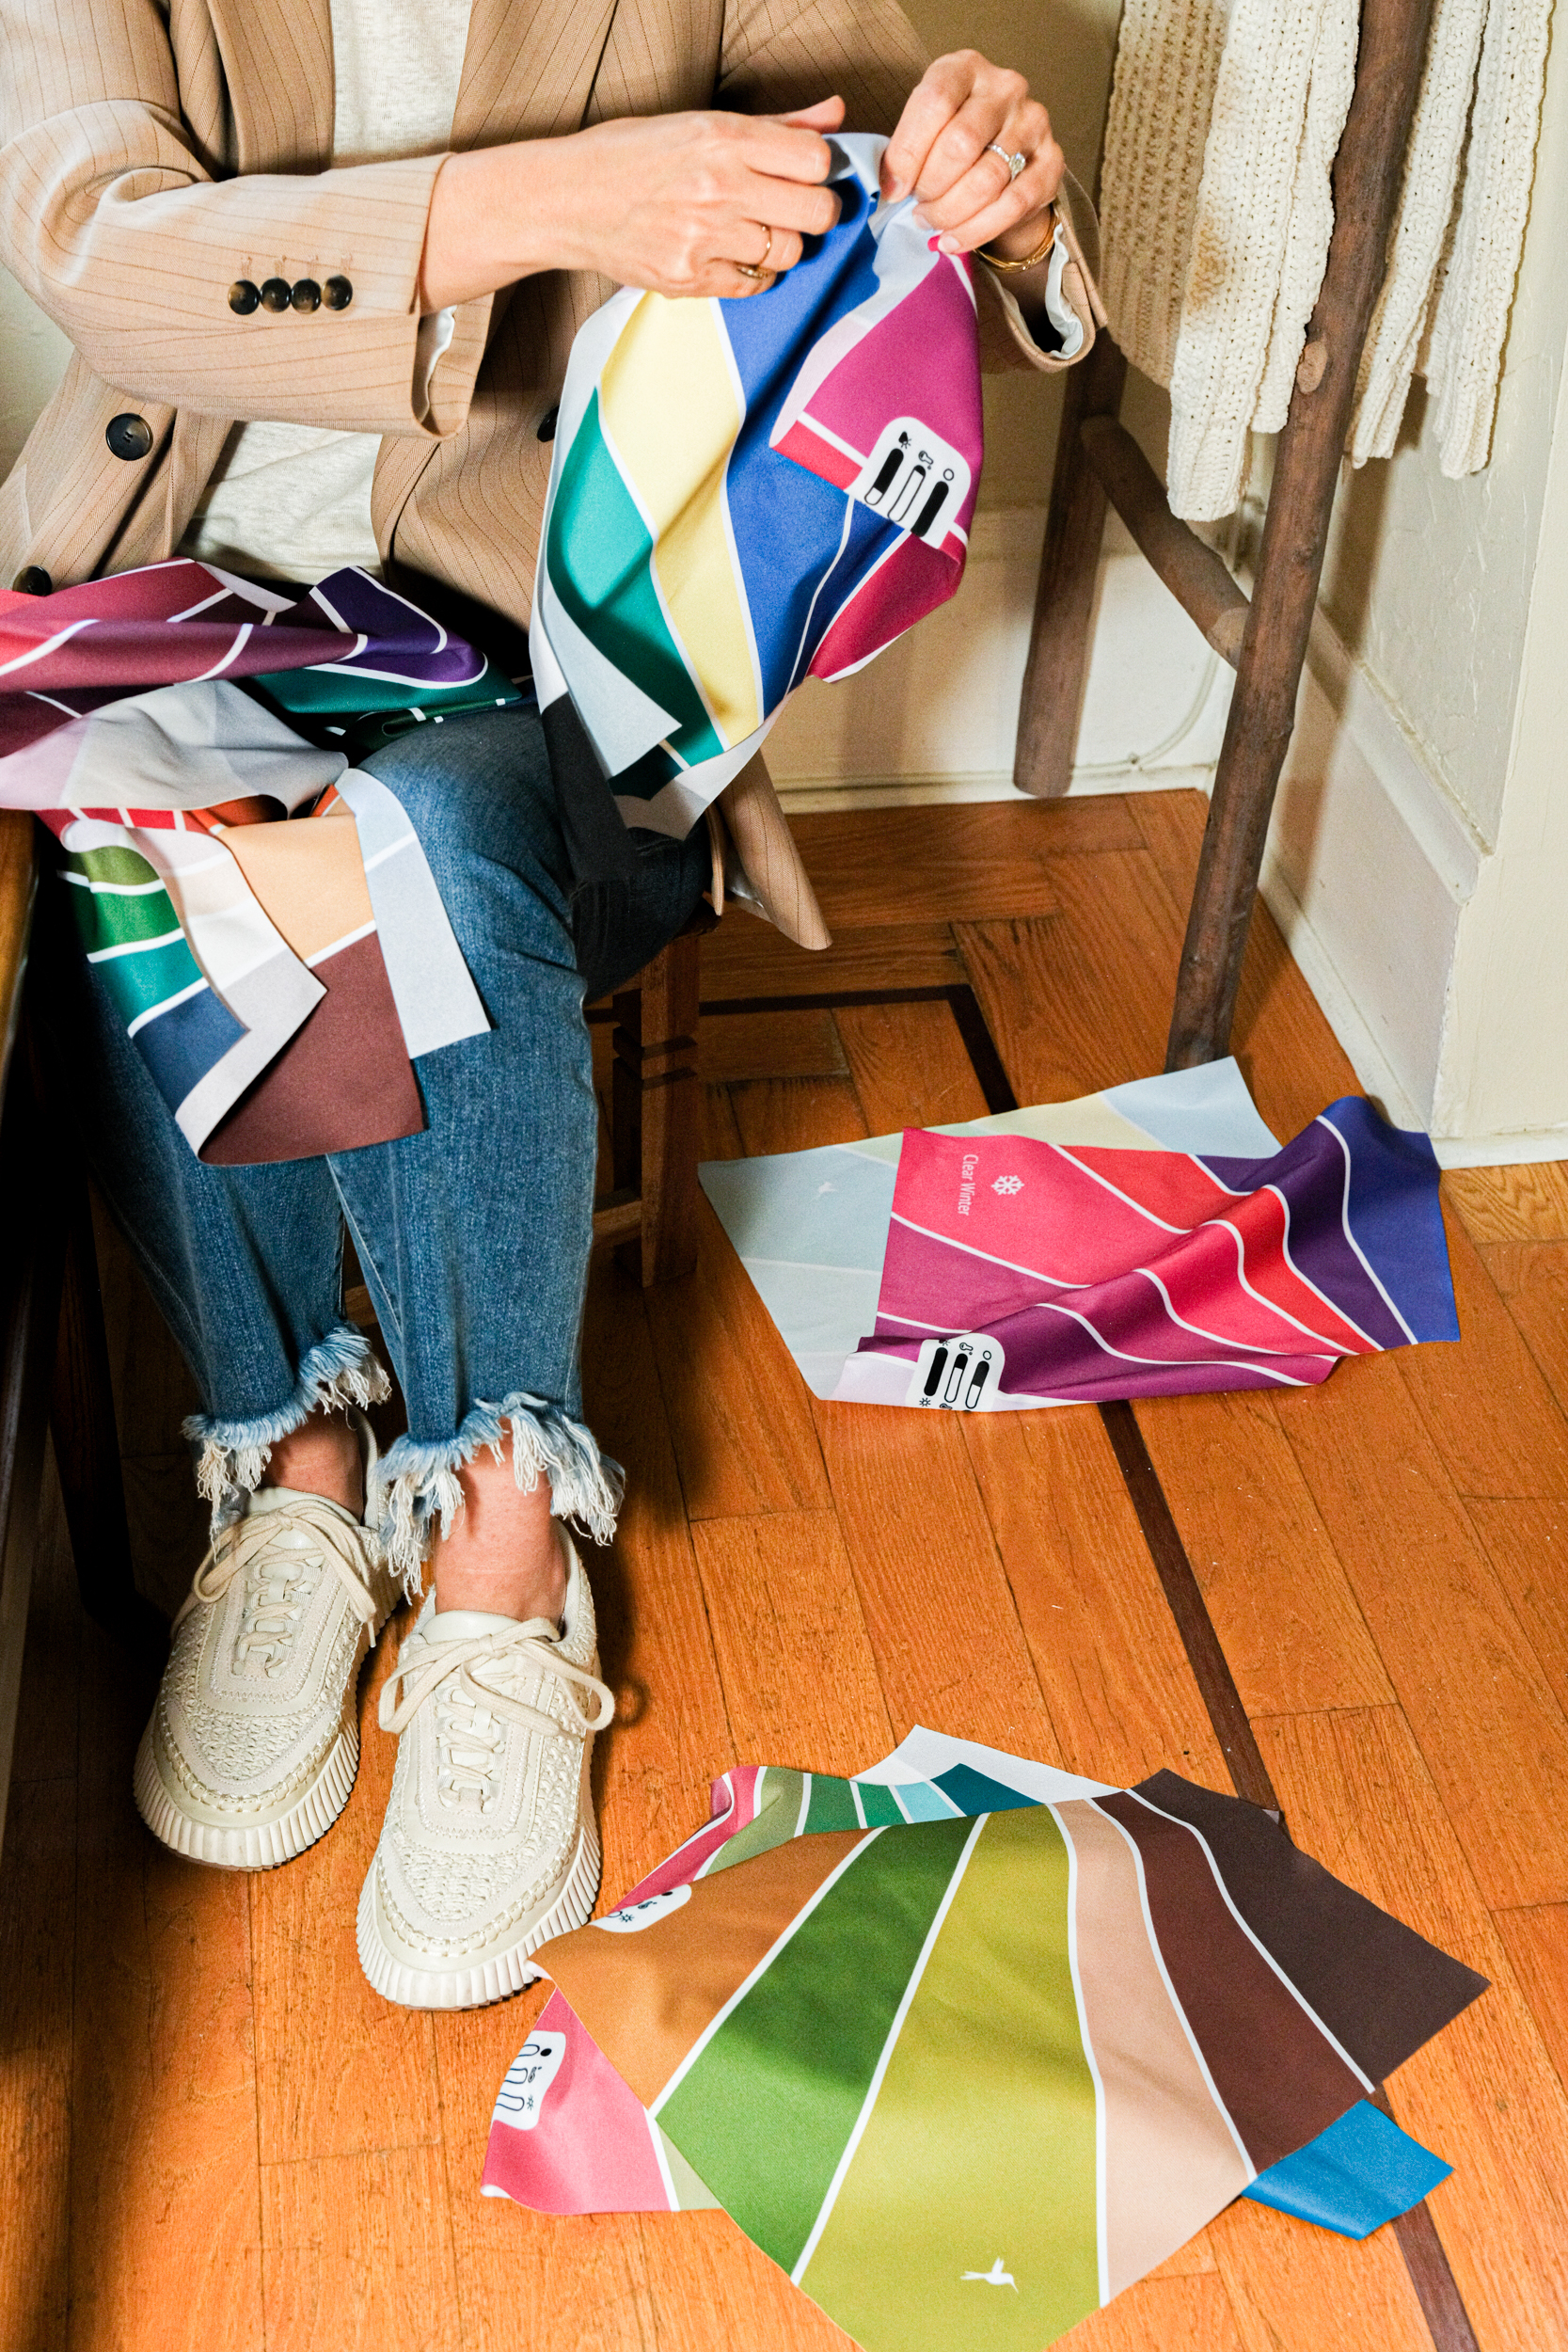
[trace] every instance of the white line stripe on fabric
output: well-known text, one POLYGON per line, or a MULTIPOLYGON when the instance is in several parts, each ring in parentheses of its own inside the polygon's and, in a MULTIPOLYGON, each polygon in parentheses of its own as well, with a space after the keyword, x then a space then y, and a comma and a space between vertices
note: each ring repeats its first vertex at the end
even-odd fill
MULTIPOLYGON (((1205 1220, 1205 1227, 1194 1230, 1218 1230, 1229 1235, 1237 1250, 1237 1279, 1242 1288, 1259 1303, 1309 1337, 1322 1339, 1325 1336, 1268 1298, 1255 1288, 1245 1270, 1246 1250, 1244 1240, 1237 1227, 1227 1216, 1205 1220)), ((1331 1302, 1323 1300, 1337 1318, 1352 1329, 1356 1328, 1331 1302)), ((1282 1234, 1281 1253, 1295 1279, 1301 1279, 1284 1250, 1282 1234)), ((1313 1295, 1322 1299, 1322 1294, 1314 1291, 1313 1295)), ((1264 1187, 1272 1193, 1274 1187, 1264 1187)), ((1238 1199, 1248 1197, 1237 1194, 1238 1199)))
POLYGON ((121 943, 88 953, 86 960, 91 963, 153 951, 183 938, 183 931, 177 926, 173 930, 150 938, 121 943))
POLYGON ((1408 1340, 1416 1344, 1416 1336, 1356 1239, 1350 1222, 1349 1212, 1352 1160, 1348 1143, 1337 1128, 1321 1113, 1314 1123, 1325 1127, 1334 1137, 1343 1156, 1345 1168, 1341 1208, 1341 1220, 1346 1238, 1365 1271, 1408 1340))
POLYGON ((648 2109, 649 2114, 657 2118, 716 2034, 846 1871, 882 1832, 879 1828, 868 1831, 831 1872, 701 2034, 648 2109))
POLYGON ((1175 2015, 1180 2025, 1205 2085, 1237 2149, 1250 2184, 1259 2174, 1224 2100, 1220 2096, 1203 2053, 1174 1988, 1152 1921, 1142 1856, 1135 1840, 1121 1823, 1096 1803, 1096 1808, 1123 1839, 1132 1853, 1135 1867, 1142 1915, 1148 1945, 1175 2015))
POLYGON ((870 1827, 865 1812, 863 1801, 860 1788, 855 1782, 850 1781, 851 1795, 858 1825, 862 1827, 870 1827))
POLYGON ((0 675, 8 675, 45 659, 77 633, 95 625, 97 615, 71 623, 50 639, 8 661, 0 662, 0 675))
POLYGON ((1174 1235, 1186 1230, 1169 1223, 1085 1163, 1070 1149, 1051 1143, 1048 1148, 1114 1197, 1121 1201, 1147 1221, 1174 1235))
MULTIPOLYGON (((1164 1369, 1177 1369, 1205 1366, 1240 1372, 1253 1372, 1265 1378, 1289 1386, 1301 1387, 1309 1385, 1263 1362, 1240 1363, 1227 1356, 1211 1359, 1201 1358, 1148 1359, 1116 1347, 1100 1334, 1088 1318, 1059 1302, 1043 1300, 1035 1303, 1039 1310, 1063 1314, 1078 1323, 1103 1352, 1122 1361, 1164 1369)), ((1334 1354, 1323 1353, 1323 1360, 1332 1364, 1339 1359, 1334 1354)), ((1309 1359, 1321 1351, 1302 1350, 1302 1355, 1309 1359)))
POLYGON ((844 522, 839 542, 832 557, 818 581, 811 598, 788 676, 786 691, 793 691, 799 679, 801 660, 810 633, 815 612, 829 579, 842 558, 848 542, 855 511, 854 504, 847 501, 844 522))
POLYGON ((240 626, 233 643, 225 656, 206 672, 198 674, 186 682, 191 683, 206 682, 225 672, 236 659, 254 631, 254 624, 245 623, 240 626))
POLYGON ((664 2136, 650 2111, 643 2111, 656 2164, 672 2212, 681 2210, 664 2148, 664 2136))
POLYGON ((1291 1214, 1290 1203, 1282 1188, 1275 1184, 1267 1187, 1279 1200, 1284 1217, 1284 1228, 1280 1246, 1283 1258, 1296 1279, 1366 1342, 1368 1348, 1375 1351, 1378 1345, 1354 1319, 1339 1307, 1297 1265, 1290 1248, 1291 1214))
POLYGON ((359 941, 375 933, 377 927, 373 917, 370 922, 330 943, 312 956, 303 959, 309 968, 313 970, 316 966, 359 941))
MULTIPOLYGON (((1234 1344, 1244 1346, 1260 1354, 1299 1356, 1303 1351, 1299 1348, 1285 1349, 1266 1346, 1260 1342, 1243 1340, 1235 1335, 1214 1333, 1190 1322, 1176 1311, 1165 1285, 1151 1268, 1141 1266, 1133 1270, 1149 1281, 1159 1294, 1168 1319, 1178 1327, 1223 1347, 1234 1344)), ((1323 1333, 1308 1331, 1307 1336, 1317 1341, 1321 1347, 1330 1344, 1323 1333)), ((1285 1317, 1299 1330, 1307 1329, 1292 1318, 1285 1317)), ((1266 1311, 1272 1312, 1267 1301, 1260 1301, 1266 1311)))
POLYGON ((857 449, 830 428, 811 412, 809 404, 801 409, 796 421, 816 437, 853 459, 858 467, 863 467, 867 461, 868 453, 857 449))
POLYGON ((984 1813, 976 1818, 949 1880, 891 2025, 860 2110, 804 2247, 789 2277, 799 2286, 823 2234, 868 2122, 903 2026, 977 1840, 991 1817, 984 1813))
POLYGON ((1224 1903, 1241 1929, 1309 2020, 1369 2092, 1375 2092, 1377 2086, 1338 2039, 1248 1924, 1232 1899, 1207 1839, 1196 1826, 1159 1807, 1133 1788, 1124 1792, 1150 1812, 1187 1832, 1200 1847, 1224 1903))
POLYGON ((1074 1841, 1057 1805, 1048 1805, 1066 1845, 1069 1858, 1068 1914, 1068 1952, 1082 2043, 1093 2083, 1096 2099, 1097 2263, 1099 2297, 1101 2308, 1110 2300, 1107 2216, 1107 2114, 1105 2091, 1089 2028, 1079 1958, 1077 1911, 1079 1859, 1074 1841))
POLYGON ((166 886, 160 878, 144 883, 118 883, 96 880, 70 869, 62 869, 63 878, 70 885, 83 888, 94 895, 131 898, 164 892, 166 886))
POLYGON ((90 716, 91 712, 79 712, 68 704, 39 690, 26 690, 25 699, 35 700, 59 710, 71 720, 78 720, 90 716))
POLYGON ((901 1224, 911 1231, 940 1242, 962 1254, 1026 1275, 1063 1290, 1082 1289, 1092 1286, 1073 1282, 1040 1269, 1009 1260, 974 1246, 965 1244, 933 1229, 927 1228, 895 1210, 890 1221, 901 1224))
POLYGON ((805 1833, 806 1822, 809 1813, 813 1776, 809 1771, 802 1773, 802 1787, 794 1835, 798 1837, 805 1833))
POLYGON ((127 1026, 127 1037, 134 1037, 141 1026, 208 989, 209 984, 205 977, 200 977, 183 989, 136 1016, 127 1026))

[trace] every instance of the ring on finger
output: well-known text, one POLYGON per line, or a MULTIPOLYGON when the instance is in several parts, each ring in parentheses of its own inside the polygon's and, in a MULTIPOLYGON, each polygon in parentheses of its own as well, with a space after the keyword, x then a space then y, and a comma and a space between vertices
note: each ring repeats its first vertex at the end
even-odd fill
POLYGON ((1009 186, 1027 167, 1029 158, 1021 151, 1009 151, 997 142, 990 142, 986 151, 996 154, 1006 165, 1009 186))
POLYGON ((770 227, 758 223, 764 227, 765 242, 764 251, 757 263, 749 264, 736 261, 731 264, 744 277, 754 281, 774 275, 767 268, 771 252, 772 235, 770 227))

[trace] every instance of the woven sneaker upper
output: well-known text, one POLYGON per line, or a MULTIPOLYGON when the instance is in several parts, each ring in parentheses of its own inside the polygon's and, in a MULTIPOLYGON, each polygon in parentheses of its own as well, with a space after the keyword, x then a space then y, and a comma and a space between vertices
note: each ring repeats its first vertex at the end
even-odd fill
POLYGON ((520 1625, 476 1613, 445 1613, 437 1619, 428 1600, 382 1695, 382 1724, 401 1733, 390 1800, 373 1867, 388 1922, 407 1949, 432 1967, 478 1954, 548 1899, 568 1869, 575 1851, 586 1753, 594 1729, 607 1723, 614 1702, 596 1677, 596 1637, 591 1589, 573 1553, 561 1633, 539 1619, 520 1625))
POLYGON ((390 1603, 390 1586, 374 1537, 348 1513, 325 1498, 269 1487, 252 1496, 247 1516, 226 1533, 204 1562, 177 1622, 152 1724, 158 1760, 167 1781, 203 1807, 242 1820, 247 1811, 277 1803, 312 1775, 340 1729, 359 1663, 390 1603))

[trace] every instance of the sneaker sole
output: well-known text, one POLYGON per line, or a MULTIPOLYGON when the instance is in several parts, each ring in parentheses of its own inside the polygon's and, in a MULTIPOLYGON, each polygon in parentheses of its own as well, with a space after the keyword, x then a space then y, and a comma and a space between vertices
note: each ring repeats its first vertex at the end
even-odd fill
POLYGON ((150 1723, 138 1745, 132 1786, 138 1813, 150 1833, 174 1852, 212 1867, 254 1871, 280 1866, 305 1851, 326 1833, 344 1809, 355 1785, 359 1760, 357 1727, 341 1729, 312 1784, 287 1812, 269 1821, 243 1827, 227 1827, 194 1819, 175 1806, 157 1769, 150 1723))
POLYGON ((356 1921, 357 1950, 363 1972, 373 1989, 391 2002, 413 2009, 448 2010, 479 2008, 509 1997, 537 1979, 542 1972, 529 1964, 528 1955, 548 1939, 583 1926, 593 1914, 601 1877, 601 1854, 596 1826, 592 1816, 580 1821, 573 1860, 561 1889, 542 1914, 519 1931, 516 1941, 503 1952, 475 1965, 438 1970, 417 1969, 398 1960, 383 1939, 374 1890, 375 1873, 373 1863, 362 1888, 356 1921))

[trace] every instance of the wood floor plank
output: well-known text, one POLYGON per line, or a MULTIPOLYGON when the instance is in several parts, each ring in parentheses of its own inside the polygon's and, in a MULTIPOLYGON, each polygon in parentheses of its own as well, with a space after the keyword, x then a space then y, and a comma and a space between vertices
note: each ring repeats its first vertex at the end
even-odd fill
POLYGON ((1568 1904, 1494 1913, 1494 1924, 1507 1952, 1541 2038, 1553 2060, 1560 2083, 1568 2090, 1568 1904))
POLYGON ((388 1628, 358 1691, 361 1763, 350 1802, 330 1834, 284 1868, 257 1873, 250 1882, 259 2150, 263 2167, 439 2144, 443 2129, 435 2078, 433 2021, 428 2013, 399 2009, 372 1991, 359 1964, 355 1934, 359 1894, 374 1854, 390 1788, 397 1742, 376 1722, 376 1698, 408 1628, 411 1613, 404 1607, 388 1628), (298 2062, 305 2048, 313 2050, 310 2065, 298 2062))
POLYGON ((956 1416, 818 1402, 816 1410, 828 1471, 895 1737, 900 1740, 915 1723, 1053 1763, 1063 1760, 956 1416))
POLYGON ((824 1510, 832 1503, 808 1392, 781 1336, 706 1200, 701 1204, 698 1265, 690 1276, 647 1293, 646 1307, 687 1514, 693 1522, 769 1511, 824 1510))
POLYGON ((1221 1789, 1229 1786, 1227 1771, 1099 1416, 1091 1408, 964 1416, 960 1424, 1060 1750, 1060 1760, 1074 1772, 1121 1787, 1166 1766, 1221 1789))
POLYGON ((657 2352, 719 2352, 719 2346, 745 2352, 855 2352, 852 2342, 721 2212, 702 2212, 681 2217, 643 2217, 642 2243, 657 2326, 657 2352))
MULTIPOLYGON (((641 2217, 633 2214, 560 2217, 534 2215, 504 2200, 485 2198, 477 2191, 484 2153, 483 2137, 451 2151, 451 2178, 457 2280, 455 2318, 448 2312, 442 2332, 429 2339, 432 2352, 650 2352, 661 2340, 659 2312, 656 2310, 644 2260, 641 2217)), ((671 2217, 677 2230, 706 2216, 671 2217)), ((511 2003, 504 2013, 516 2013, 521 2004, 511 2003)))
POLYGON ((1568 1242, 1500 1242, 1478 1246, 1478 1252, 1561 1411, 1568 1412, 1568 1242))
POLYGON ((916 921, 953 922, 984 919, 1002 910, 1023 915, 1051 914, 1057 900, 1047 863, 1140 847, 1139 830, 1120 795, 1053 803, 994 803, 947 806, 935 826, 928 808, 855 811, 796 818, 791 826, 830 929, 916 921))
POLYGON ((738 1014, 711 1014, 701 1021, 698 1035, 700 1074, 705 1084, 742 1079, 842 1076, 847 1068, 832 1013, 826 1009, 820 1010, 738 1014))
POLYGON ((73 2013, 73 2114, 91 2125, 74 2133, 71 2159, 71 2295, 70 2352, 102 2352, 154 2344, 159 2352, 253 2352, 261 2343, 261 2228, 248 1931, 249 1879, 181 1861, 150 1839, 135 1814, 131 1795, 132 1757, 150 1695, 104 1637, 89 1627, 85 1634, 73 2013))
POLYGON ((835 1020, 869 1132, 882 1135, 907 1127, 947 1124, 984 1116, 988 1105, 948 1006, 939 1002, 840 1009, 835 1020))
POLYGON ((1556 1497, 1568 1501, 1568 1423, 1524 1337, 1461 1221, 1450 1215, 1448 1220, 1449 1252, 1462 1335, 1459 1343, 1436 1343, 1400 1351, 1399 1369, 1460 1493, 1467 1497, 1556 1497))
POLYGON ((1274 1399, 1282 1425, 1487 1901, 1499 1908, 1556 1900, 1568 1894, 1568 1724, 1400 1375, 1397 1356, 1346 1361, 1323 1388, 1274 1399))
POLYGON ((1385 2228, 1365 2241, 1355 2242, 1240 2199, 1217 2217, 1205 2233, 1247 2352, 1324 2352, 1325 2347, 1353 2344, 1377 2347, 1377 2352, 1433 2352, 1432 2339, 1392 2228, 1385 2228))
POLYGON ((0 1873, 0 2340, 13 2352, 59 2352, 69 2336, 72 1989, 75 1923, 76 1785, 73 1775, 12 1781, 0 1873))
POLYGON ((1471 1500, 1465 1506, 1520 1624, 1561 1706, 1568 1713, 1568 1507, 1555 1502, 1471 1500))
POLYGON ((1213 2272, 1152 2276, 1135 2283, 1057 2342, 1068 2352, 1247 2352, 1223 2279, 1213 2272))
POLYGON ((752 1157, 861 1139, 868 1133, 852 1083, 848 1076, 832 1079, 811 1078, 733 1084, 729 1090, 732 1110, 746 1153, 752 1157))
POLYGON ((736 909, 703 940, 702 993, 705 1002, 778 995, 835 994, 857 991, 952 985, 965 980, 966 973, 947 919, 881 922, 868 928, 837 924, 831 946, 811 952, 794 946, 771 926, 736 909))
POLYGON ((1174 910, 1147 851, 1064 862, 1059 880, 1064 904, 1049 918, 1020 917, 958 925, 958 935, 979 1000, 1017 1094, 1024 1104, 1069 1100, 1157 1072, 1161 1067, 1180 938, 1174 910))
MULTIPOLYGON (((1331 1099, 1361 1091, 1353 1068, 1291 955, 1264 901, 1255 904, 1238 996, 1231 1046, 1266 1122, 1284 1142, 1299 1133, 1331 1099)), ((1139 794, 1133 804, 1138 823, 1168 887, 1180 928, 1183 928, 1193 890, 1208 803, 1200 793, 1139 794)))
POLYGON ((456 2277, 447 2217, 446 2186, 439 2148, 422 2146, 263 2166, 261 2174, 264 2243, 263 2267, 267 2352, 384 2352, 388 2345, 443 2345, 455 2343, 456 2277))
POLYGON ((895 1744, 847 1553, 835 1514, 825 1510, 703 1521, 691 1530, 736 1749, 744 1758, 849 1776, 879 1759, 895 1744))
POLYGON ((1568 2104, 1431 1775, 1400 1710, 1389 1708, 1268 1720, 1255 1728, 1297 1842, 1339 1876, 1492 1980, 1492 1989, 1397 2072, 1387 2086, 1396 2120, 1454 2166, 1454 2174, 1433 2193, 1431 2208, 1482 2352, 1532 2352, 1568 2340, 1568 2271, 1560 2257, 1568 2227, 1568 2104))
POLYGON ((1347 1577, 1267 1397, 1241 1393, 1140 1399, 1137 1419, 1247 1712, 1278 1713, 1385 1703, 1393 1696, 1387 1677, 1347 1577))
POLYGON ((1568 1163, 1549 1160, 1518 1165, 1446 1171, 1442 1180, 1445 1195, 1454 1202, 1475 1244, 1568 1240, 1568 1163))

